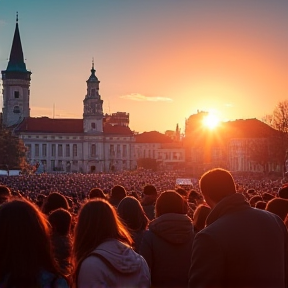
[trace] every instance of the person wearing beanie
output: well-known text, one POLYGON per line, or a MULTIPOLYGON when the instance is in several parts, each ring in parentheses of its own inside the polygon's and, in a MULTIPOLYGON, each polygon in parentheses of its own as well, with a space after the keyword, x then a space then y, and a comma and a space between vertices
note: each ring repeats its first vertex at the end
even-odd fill
POLYGON ((155 217, 155 205, 158 194, 155 186, 150 184, 148 184, 144 186, 143 190, 143 194, 141 202, 141 204, 146 214, 150 221, 154 219, 155 217))
POLYGON ((187 216, 187 202, 180 194, 173 190, 169 190, 161 193, 157 199, 155 207, 156 217, 149 225, 148 230, 144 232, 139 252, 146 260, 151 272, 151 281, 152 287, 187 287, 188 283, 188 273, 190 264, 193 240, 194 238, 194 229, 191 218, 187 216))
POLYGON ((282 220, 276 215, 267 211, 251 207, 242 194, 236 192, 236 186, 232 175, 229 171, 219 168, 215 168, 204 173, 200 179, 199 186, 207 204, 210 206, 211 210, 206 220, 206 227, 196 234, 193 244, 191 262, 191 266, 189 272, 189 287, 248 287, 252 288, 261 287, 287 287, 287 251, 288 237, 287 230, 282 220))

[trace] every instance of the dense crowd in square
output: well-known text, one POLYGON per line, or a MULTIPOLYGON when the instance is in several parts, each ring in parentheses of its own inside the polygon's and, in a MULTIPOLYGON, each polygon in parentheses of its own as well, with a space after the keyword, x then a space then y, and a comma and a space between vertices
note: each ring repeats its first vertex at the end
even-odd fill
POLYGON ((191 178, 193 187, 176 186, 176 179, 187 176, 187 171, 154 171, 142 169, 117 173, 105 173, 83 174, 79 173, 39 174, 0 177, 0 287, 176 287, 287 287, 287 240, 288 186, 282 177, 251 174, 234 174, 220 168, 207 171, 199 178, 191 178))

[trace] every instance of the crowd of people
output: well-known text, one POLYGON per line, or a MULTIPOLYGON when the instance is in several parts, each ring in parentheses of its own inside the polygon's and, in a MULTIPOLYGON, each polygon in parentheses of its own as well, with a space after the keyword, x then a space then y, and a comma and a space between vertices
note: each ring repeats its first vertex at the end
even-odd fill
POLYGON ((183 171, 167 171, 157 172, 141 169, 129 172, 102 174, 50 174, 7 176, 0 176, 0 288, 33 287, 71 287, 75 288, 104 287, 288 287, 288 248, 287 220, 288 208, 288 188, 281 178, 257 177, 253 175, 233 175, 227 170, 216 168, 206 172, 198 179, 192 178, 193 187, 176 186, 176 178, 186 177, 183 171))

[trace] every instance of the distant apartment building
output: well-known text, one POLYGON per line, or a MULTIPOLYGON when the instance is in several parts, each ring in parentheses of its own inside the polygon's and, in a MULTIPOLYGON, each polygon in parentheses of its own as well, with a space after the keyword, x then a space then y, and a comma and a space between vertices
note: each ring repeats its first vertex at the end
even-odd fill
POLYGON ((266 173, 275 172, 280 173, 282 168, 283 155, 277 153, 280 138, 279 133, 268 125, 256 119, 252 119, 238 120, 220 123, 219 127, 212 130, 203 127, 202 122, 202 118, 207 114, 204 112, 200 112, 190 116, 186 121, 184 145, 186 153, 186 166, 194 175, 200 175, 209 169, 216 167, 221 167, 229 170, 233 172, 257 172, 266 173))
POLYGON ((135 135, 135 149, 136 159, 138 160, 143 158, 147 158, 156 160, 158 168, 163 169, 172 169, 177 168, 184 167, 185 163, 185 150, 183 147, 181 142, 175 142, 169 137, 165 135, 155 131, 147 132, 135 135))

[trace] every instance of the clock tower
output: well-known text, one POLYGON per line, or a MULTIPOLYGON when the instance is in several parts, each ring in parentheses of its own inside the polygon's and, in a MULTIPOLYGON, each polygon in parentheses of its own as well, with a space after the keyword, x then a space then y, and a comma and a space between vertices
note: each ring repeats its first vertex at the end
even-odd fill
POLYGON ((18 24, 18 14, 17 12, 16 22, 16 26, 9 60, 8 65, 6 70, 1 71, 2 76, 3 88, 3 95, 2 122, 5 127, 10 127, 18 124, 25 118, 30 116, 30 109, 29 104, 30 90, 31 72, 26 69, 21 42, 18 24))
POLYGON ((87 93, 83 102, 84 106, 83 119, 83 123, 84 127, 83 128, 85 133, 103 133, 103 100, 101 100, 101 96, 99 94, 99 85, 100 81, 98 79, 95 74, 96 70, 94 68, 94 60, 92 64, 91 74, 89 78, 86 82, 87 82, 87 93))

